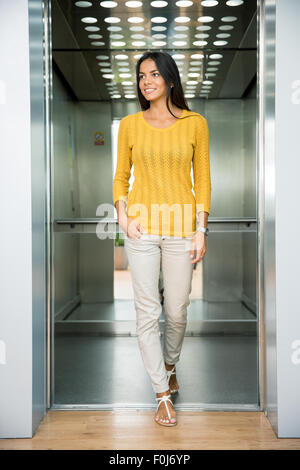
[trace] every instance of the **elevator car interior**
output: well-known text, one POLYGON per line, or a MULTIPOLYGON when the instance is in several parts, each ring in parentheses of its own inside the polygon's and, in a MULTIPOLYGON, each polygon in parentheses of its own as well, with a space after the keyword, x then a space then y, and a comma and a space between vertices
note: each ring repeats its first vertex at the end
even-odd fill
MULTIPOLYGON (((117 213, 99 214, 98 207, 102 204, 112 204, 112 187, 117 158, 117 138, 120 119, 141 110, 137 95, 135 65, 139 57, 147 50, 165 51, 172 55, 178 66, 186 99, 191 109, 207 118, 210 133, 211 209, 208 220, 209 233, 205 258, 194 267, 187 326, 180 360, 176 368, 180 391, 173 399, 176 410, 233 410, 256 411, 260 409, 260 318, 258 304, 257 205, 257 143, 258 139, 257 116, 258 63, 257 58, 257 0, 239 1, 116 2, 52 0, 49 27, 51 54, 50 86, 51 124, 51 155, 49 196, 51 220, 50 247, 48 265, 50 274, 48 311, 49 327, 47 362, 48 366, 47 402, 52 409, 77 409, 151 408, 155 406, 154 393, 138 348, 133 291, 128 263, 122 238, 117 236, 117 213), (102 239, 97 236, 97 226, 109 235, 102 239)), ((164 326, 163 303, 160 325, 162 341, 164 326)))

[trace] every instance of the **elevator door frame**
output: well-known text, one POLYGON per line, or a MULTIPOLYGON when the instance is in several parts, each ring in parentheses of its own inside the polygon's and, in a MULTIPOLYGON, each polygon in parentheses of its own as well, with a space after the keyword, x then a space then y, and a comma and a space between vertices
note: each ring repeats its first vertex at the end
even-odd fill
MULTIPOLYGON (((257 205, 256 209, 257 221, 256 251, 257 255, 256 264, 256 296, 258 319, 257 323, 258 343, 258 405, 253 407, 237 405, 237 409, 247 411, 265 411, 265 342, 263 296, 264 287, 263 242, 263 198, 264 190, 263 151, 264 94, 264 27, 263 0, 257 0, 257 80, 256 111, 256 177, 257 205)), ((54 283, 53 262, 53 222, 51 202, 51 196, 53 192, 53 181, 52 177, 53 163, 53 126, 51 110, 51 103, 53 98, 52 83, 51 0, 44 2, 44 54, 45 76, 45 108, 46 142, 47 202, 46 210, 47 214, 47 306, 47 340, 46 405, 47 409, 53 409, 54 385, 54 325, 52 312, 53 308, 52 287, 54 283)), ((59 406, 55 405, 55 409, 81 409, 112 410, 111 405, 65 405, 59 406)), ((223 406, 209 405, 204 410, 229 411, 223 406)), ((197 405, 191 408, 197 411, 203 411, 203 406, 197 405)), ((177 407, 178 410, 192 409, 182 405, 177 407)), ((126 407, 132 408, 132 404, 126 407)), ((134 405, 135 410, 138 405, 134 405)), ((230 410, 234 410, 231 405, 230 410)))

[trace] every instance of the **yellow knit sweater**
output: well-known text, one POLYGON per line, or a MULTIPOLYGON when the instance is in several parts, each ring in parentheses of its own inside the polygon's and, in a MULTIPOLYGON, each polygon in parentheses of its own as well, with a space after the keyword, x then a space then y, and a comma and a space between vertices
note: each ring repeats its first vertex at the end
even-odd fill
POLYGON ((203 211, 210 212, 211 186, 209 155, 209 132, 206 119, 200 114, 192 111, 183 110, 181 116, 185 119, 179 119, 167 128, 158 128, 151 125, 147 122, 142 111, 128 115, 119 122, 117 166, 113 184, 113 198, 114 206, 117 200, 123 200, 127 203, 126 212, 128 216, 139 221, 148 234, 189 237, 194 235, 196 228, 196 212, 203 211), (134 180, 132 188, 128 196, 130 174, 132 165, 134 166, 134 180), (191 167, 193 171, 194 189, 191 178, 191 167))

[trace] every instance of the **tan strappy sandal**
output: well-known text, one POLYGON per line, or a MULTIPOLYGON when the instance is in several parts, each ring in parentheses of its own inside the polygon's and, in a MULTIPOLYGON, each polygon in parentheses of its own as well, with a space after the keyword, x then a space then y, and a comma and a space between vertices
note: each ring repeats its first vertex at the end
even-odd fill
MULTIPOLYGON (((160 397, 156 397, 156 399, 158 402, 156 412, 159 406, 162 401, 164 402, 167 410, 168 416, 169 421, 171 421, 171 417, 170 412, 166 403, 166 401, 168 401, 173 405, 172 401, 170 399, 171 395, 170 394, 168 395, 164 395, 160 397)), ((173 422, 175 423, 168 422, 170 423, 164 423, 160 421, 155 419, 155 415, 154 417, 154 421, 159 424, 165 426, 173 426, 177 425, 177 421, 173 422)))

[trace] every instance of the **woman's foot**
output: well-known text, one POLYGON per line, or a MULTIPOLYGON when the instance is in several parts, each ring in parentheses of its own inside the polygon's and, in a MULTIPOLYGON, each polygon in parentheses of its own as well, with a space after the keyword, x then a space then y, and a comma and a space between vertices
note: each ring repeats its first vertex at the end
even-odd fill
MULTIPOLYGON (((169 385, 170 390, 172 390, 172 393, 179 390, 179 386, 177 381, 176 374, 173 374, 170 376, 169 385)), ((169 371, 173 369, 174 365, 170 365, 165 362, 165 366, 167 371, 169 371)), ((176 370, 174 367, 174 372, 176 372, 176 370)))
MULTIPOLYGON (((168 401, 165 402, 165 404, 162 400, 159 404, 155 417, 155 421, 164 423, 166 424, 171 423, 175 423, 176 421, 176 412, 173 407, 171 403, 168 401), (166 407, 167 405, 170 415, 170 421, 169 418, 168 413, 166 407)), ((170 390, 165 391, 167 392, 156 393, 156 398, 160 397, 164 395, 168 395, 170 394, 170 390)))

